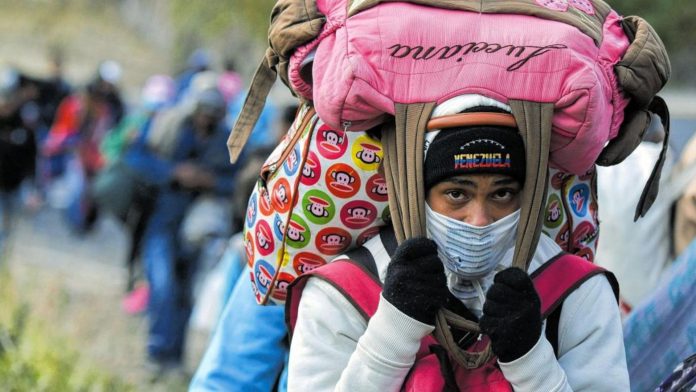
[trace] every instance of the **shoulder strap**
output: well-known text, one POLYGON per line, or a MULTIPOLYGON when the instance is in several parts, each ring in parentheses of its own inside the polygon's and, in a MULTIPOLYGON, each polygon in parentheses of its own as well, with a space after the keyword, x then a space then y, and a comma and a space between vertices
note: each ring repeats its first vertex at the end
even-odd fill
POLYGON ((618 303, 618 283, 612 273, 576 255, 564 253, 549 261, 531 275, 541 300, 542 316, 546 321, 546 338, 551 344, 558 357, 558 330, 563 302, 565 298, 589 278, 604 272, 611 285, 618 303))
POLYGON ((373 256, 369 250, 363 246, 360 246, 349 251, 345 253, 346 257, 353 262, 363 267, 370 275, 374 277, 378 277, 379 275, 377 267, 375 260, 373 256))
POLYGON ((517 237, 512 265, 527 271, 540 237, 543 223, 543 212, 546 201, 548 182, 549 159, 552 128, 552 121, 554 108, 552 103, 541 103, 528 101, 510 100, 509 103, 525 146, 526 162, 526 172, 525 183, 521 195, 521 213, 517 231, 517 237))
POLYGON ((670 129, 670 119, 669 110, 665 101, 660 96, 655 96, 648 109, 650 113, 651 123, 657 126, 662 126, 664 133, 663 145, 658 159, 644 187, 635 212, 634 221, 641 217, 643 218, 656 199, 658 193, 660 178, 664 164, 666 160, 666 156, 669 143, 670 129))
POLYGON ((309 278, 316 277, 324 280, 332 285, 354 305, 366 320, 371 318, 376 311, 382 289, 379 280, 364 267, 350 259, 337 260, 300 276, 292 282, 288 289, 285 316, 290 337, 292 336, 297 319, 299 304, 302 292, 309 278))
POLYGON ((618 296, 619 292, 618 283, 613 274, 601 267, 575 255, 564 253, 547 262, 533 273, 531 276, 541 301, 541 312, 543 318, 547 318, 565 299, 570 294, 587 280, 593 276, 600 274, 605 274, 611 285, 618 303, 618 296))
POLYGON ((265 55, 253 76, 250 88, 238 117, 228 139, 227 144, 231 163, 235 163, 239 156, 257 122, 260 116, 270 91, 277 77, 277 73, 275 69, 269 62, 269 55, 265 55))
MULTIPOLYGON (((345 253, 345 258, 333 262, 300 276, 289 286, 286 304, 286 323, 291 336, 295 326, 301 295, 307 280, 311 276, 315 276, 328 282, 338 289, 359 311, 366 320, 372 317, 376 311, 382 287, 374 257, 366 247, 362 246, 345 253)), ((393 228, 388 225, 380 229, 379 238, 388 255, 392 256, 397 246, 396 240, 393 228)))

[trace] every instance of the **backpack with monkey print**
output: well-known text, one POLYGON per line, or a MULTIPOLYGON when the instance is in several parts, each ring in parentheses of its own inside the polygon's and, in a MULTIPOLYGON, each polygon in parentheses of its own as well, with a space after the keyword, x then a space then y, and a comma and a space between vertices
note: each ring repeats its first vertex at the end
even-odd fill
POLYGON ((253 290, 258 303, 284 303, 288 284, 298 276, 325 264, 339 254, 362 244, 375 235, 388 217, 387 188, 383 177, 377 170, 383 158, 381 143, 366 132, 347 132, 329 127, 320 120, 311 106, 304 105, 299 110, 295 120, 285 136, 264 164, 248 205, 243 234, 253 290))

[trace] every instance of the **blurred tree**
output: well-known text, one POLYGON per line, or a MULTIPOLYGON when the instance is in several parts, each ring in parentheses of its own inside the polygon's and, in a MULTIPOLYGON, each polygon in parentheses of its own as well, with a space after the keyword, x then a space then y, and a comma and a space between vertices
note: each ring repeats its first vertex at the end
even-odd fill
POLYGON ((648 21, 656 30, 663 40, 666 46, 673 52, 678 52, 692 45, 696 44, 696 3, 692 0, 610 0, 609 2, 621 15, 639 15, 648 21))
POLYGON ((227 0, 207 1, 173 0, 171 4, 171 13, 176 36, 175 62, 181 64, 193 49, 228 33, 231 29, 249 31, 247 38, 256 41, 256 45, 264 45, 266 33, 268 28, 270 11, 275 1, 271 0, 227 0))
POLYGON ((644 18, 654 27, 667 47, 672 65, 672 77, 668 86, 676 87, 689 86, 696 87, 696 74, 692 71, 695 58, 693 54, 696 48, 696 1, 692 0, 609 0, 610 4, 622 15, 638 15, 644 18))

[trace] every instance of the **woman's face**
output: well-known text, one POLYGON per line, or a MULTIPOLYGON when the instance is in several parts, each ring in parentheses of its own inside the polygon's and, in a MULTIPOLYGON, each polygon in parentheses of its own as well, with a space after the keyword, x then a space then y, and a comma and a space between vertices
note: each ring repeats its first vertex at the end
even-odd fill
POLYGON ((428 193, 427 202, 431 209, 441 214, 464 222, 471 225, 480 227, 485 226, 505 217, 520 208, 520 196, 521 186, 519 182, 509 176, 497 174, 475 174, 451 177, 433 186, 428 193))

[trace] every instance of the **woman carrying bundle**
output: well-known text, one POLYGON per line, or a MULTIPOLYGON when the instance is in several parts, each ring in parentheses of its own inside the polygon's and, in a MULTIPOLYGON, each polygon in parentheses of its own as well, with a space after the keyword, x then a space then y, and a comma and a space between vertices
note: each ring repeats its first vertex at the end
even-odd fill
MULTIPOLYGON (((629 389, 620 317, 613 285, 615 281, 609 272, 592 274, 574 283, 558 309, 546 320, 542 314, 548 298, 539 295, 531 276, 546 269, 562 255, 561 248, 551 239, 542 233, 527 272, 511 266, 520 215, 520 195, 525 183, 525 150, 523 141, 516 128, 487 124, 486 118, 510 112, 507 105, 482 97, 478 104, 462 111, 486 113, 469 124, 427 133, 424 168, 427 238, 410 238, 397 246, 393 231, 385 230, 365 244, 362 250, 341 256, 337 259, 359 258, 363 261, 350 260, 381 284, 381 296, 372 299, 373 315, 360 304, 365 293, 331 280, 331 275, 312 274, 294 285, 289 310, 292 333, 289 370, 289 391, 393 391, 405 389, 423 390, 422 378, 440 378, 447 390, 586 391, 623 391, 629 389), (434 329, 438 312, 442 307, 479 324, 481 334, 452 333, 462 351, 484 346, 488 338, 495 358, 488 361, 488 375, 481 376, 475 366, 467 370, 437 345, 423 344, 434 329), (423 371, 419 364, 424 348, 436 357, 440 372, 423 371)), ((354 283, 364 274, 358 273, 350 278, 354 283)), ((333 262, 319 269, 336 268, 333 262)), ((434 117, 443 112, 437 108, 434 117)))

